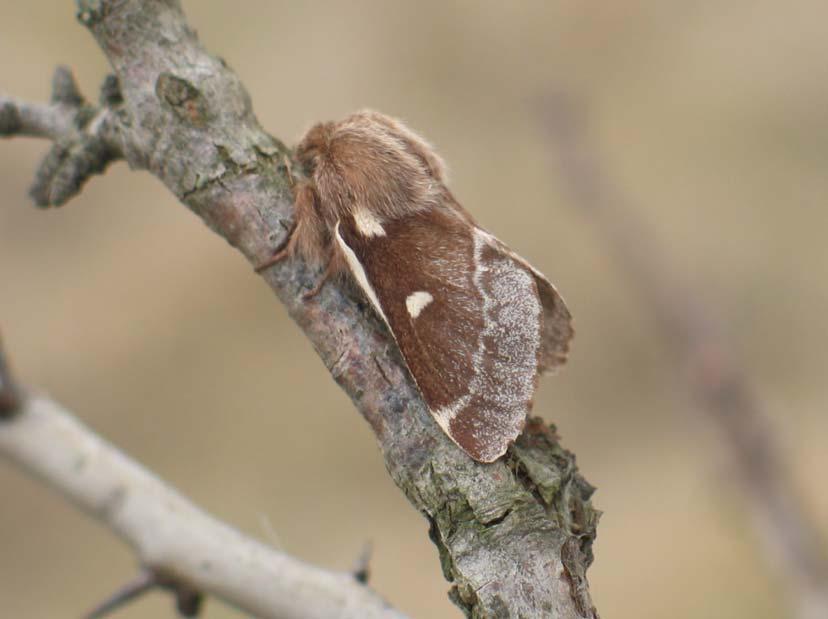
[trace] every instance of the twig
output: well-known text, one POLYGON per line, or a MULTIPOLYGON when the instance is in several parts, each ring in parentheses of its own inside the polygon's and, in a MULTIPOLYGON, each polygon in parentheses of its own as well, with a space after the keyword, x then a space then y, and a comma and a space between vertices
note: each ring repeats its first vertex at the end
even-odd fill
POLYGON ((165 589, 173 593, 176 601, 176 608, 180 616, 189 618, 198 616, 203 606, 203 595, 183 581, 178 578, 169 576, 149 569, 144 569, 136 578, 126 584, 85 616, 84 619, 102 619, 132 601, 157 588, 165 589))
POLYGON ((0 423, 0 454, 46 482, 130 544, 152 578, 137 584, 107 601, 101 613, 152 586, 162 586, 174 590, 180 607, 193 612, 200 590, 253 615, 265 619, 403 619, 403 615, 390 607, 368 588, 358 583, 351 573, 326 571, 300 561, 247 537, 199 509, 169 486, 90 431, 55 401, 39 395, 25 401, 18 415, 0 423))
MULTIPOLYGON (((431 538, 438 548, 444 574, 452 583, 451 598, 469 614, 482 619, 509 616, 553 616, 564 619, 594 615, 584 577, 575 585, 565 572, 583 574, 591 561, 597 516, 589 501, 593 489, 578 474, 573 455, 561 448, 553 431, 534 421, 507 456, 493 465, 476 464, 447 439, 430 417, 386 330, 365 309, 364 303, 347 288, 329 284, 311 301, 301 298, 319 276, 299 261, 285 261, 263 274, 329 368, 337 357, 334 378, 351 397, 376 434, 389 473, 417 510, 431 521, 431 538), (560 550, 571 537, 580 549, 565 571, 560 550)), ((201 47, 176 0, 78 0, 80 20, 91 30, 118 77, 123 103, 107 115, 114 144, 133 169, 148 169, 194 212, 255 265, 263 264, 283 242, 293 219, 290 183, 284 161, 289 151, 260 127, 253 113, 249 97, 235 73, 201 47)))
POLYGON ((367 541, 363 547, 355 563, 352 573, 355 579, 362 584, 367 584, 370 577, 370 563, 373 552, 373 545, 371 541, 367 541))
POLYGON ((828 566, 820 533, 805 515, 766 415, 726 347, 726 341, 711 311, 669 265, 669 258, 643 223, 639 220, 622 191, 612 183, 597 158, 587 136, 585 112, 562 94, 546 100, 542 115, 543 122, 574 205, 587 214, 608 242, 617 260, 646 300, 681 365, 685 367, 689 388, 723 439, 750 504, 750 510, 767 554, 767 561, 783 573, 800 619, 828 618, 828 566))
POLYGON ((150 570, 142 570, 140 574, 134 579, 125 584, 109 597, 84 616, 84 619, 100 619, 110 614, 114 611, 155 588, 158 584, 155 574, 150 570))
POLYGON ((116 109, 110 105, 117 99, 108 98, 105 105, 99 108, 89 105, 80 93, 71 71, 65 67, 58 67, 53 75, 51 101, 49 105, 28 104, 9 97, 0 96, 0 136, 24 136, 47 137, 55 142, 37 170, 30 193, 38 207, 60 206, 79 192, 85 182, 94 174, 102 173, 110 163, 123 157, 115 119, 116 109))

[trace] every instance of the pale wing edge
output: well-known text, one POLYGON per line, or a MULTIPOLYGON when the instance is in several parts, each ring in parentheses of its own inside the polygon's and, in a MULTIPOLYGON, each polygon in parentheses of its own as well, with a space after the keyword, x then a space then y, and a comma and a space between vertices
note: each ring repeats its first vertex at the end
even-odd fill
POLYGON ((571 314, 562 296, 546 276, 525 259, 516 253, 494 236, 479 227, 480 232, 488 237, 490 243, 495 244, 501 250, 527 269, 534 277, 544 311, 543 322, 543 335, 541 352, 539 356, 538 370, 540 374, 555 374, 559 368, 567 362, 571 343, 575 333, 571 314))

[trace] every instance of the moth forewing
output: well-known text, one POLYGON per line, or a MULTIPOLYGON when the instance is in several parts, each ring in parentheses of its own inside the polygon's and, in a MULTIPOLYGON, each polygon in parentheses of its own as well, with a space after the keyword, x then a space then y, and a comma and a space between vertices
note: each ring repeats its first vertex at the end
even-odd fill
POLYGON ((542 307, 532 272, 491 241, 490 236, 451 213, 434 210, 414 213, 386 223, 382 237, 366 237, 356 220, 345 218, 337 226, 337 235, 355 280, 386 322, 432 415, 447 435, 476 460, 490 462, 500 457, 521 431, 533 397, 542 342, 542 307))

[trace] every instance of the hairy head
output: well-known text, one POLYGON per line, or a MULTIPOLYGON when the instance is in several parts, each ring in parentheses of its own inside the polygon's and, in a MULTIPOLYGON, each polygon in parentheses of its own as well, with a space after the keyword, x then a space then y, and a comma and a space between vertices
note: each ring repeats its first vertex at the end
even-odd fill
POLYGON ((316 188, 321 208, 334 220, 346 213, 367 211, 379 219, 394 218, 406 213, 432 207, 439 202, 445 188, 443 184, 444 169, 440 160, 425 142, 398 121, 374 112, 360 112, 335 123, 320 123, 311 128, 298 145, 296 151, 297 158, 316 188))

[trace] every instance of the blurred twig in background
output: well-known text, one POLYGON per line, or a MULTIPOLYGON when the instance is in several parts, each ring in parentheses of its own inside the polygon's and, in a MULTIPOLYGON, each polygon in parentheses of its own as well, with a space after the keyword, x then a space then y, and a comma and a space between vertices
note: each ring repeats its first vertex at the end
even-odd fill
POLYGON ((670 258, 637 215, 637 211, 603 168, 589 137, 586 110, 564 94, 552 94, 543 101, 541 119, 550 147, 555 155, 572 204, 582 210, 606 240, 619 265, 647 303, 686 378, 689 389, 721 436, 749 504, 749 509, 765 551, 766 559, 784 578, 799 619, 823 619, 828 616, 828 563, 820 533, 806 515, 766 415, 731 354, 713 312, 670 266, 670 258))

